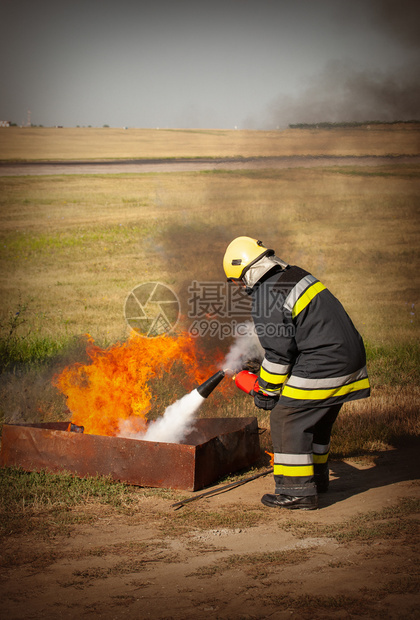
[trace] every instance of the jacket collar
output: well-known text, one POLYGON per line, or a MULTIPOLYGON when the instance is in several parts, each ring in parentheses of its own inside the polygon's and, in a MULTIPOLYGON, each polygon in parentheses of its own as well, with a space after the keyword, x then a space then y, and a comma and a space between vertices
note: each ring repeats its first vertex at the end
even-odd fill
POLYGON ((287 263, 275 256, 265 256, 260 260, 258 261, 247 270, 243 277, 243 281, 246 283, 247 292, 250 292, 257 282, 270 270, 274 267, 279 266, 284 270, 288 265, 287 263))

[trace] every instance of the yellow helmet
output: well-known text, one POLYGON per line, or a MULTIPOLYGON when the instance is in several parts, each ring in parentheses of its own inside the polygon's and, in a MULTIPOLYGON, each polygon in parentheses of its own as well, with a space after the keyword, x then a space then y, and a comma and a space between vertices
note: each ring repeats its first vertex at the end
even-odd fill
POLYGON ((274 254, 274 250, 266 248, 261 241, 246 236, 242 236, 235 239, 230 243, 226 250, 223 261, 223 267, 228 281, 236 280, 240 280, 249 268, 252 265, 264 256, 274 254))

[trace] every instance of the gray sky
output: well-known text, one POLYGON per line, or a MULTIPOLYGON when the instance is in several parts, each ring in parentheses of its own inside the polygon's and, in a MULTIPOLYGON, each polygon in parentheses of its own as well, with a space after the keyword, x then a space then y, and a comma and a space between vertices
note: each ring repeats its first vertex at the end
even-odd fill
POLYGON ((406 120, 420 118, 420 39, 419 34, 420 2, 416 0, 78 0, 2 0, 0 28, 0 119, 25 124, 30 109, 32 124, 75 126, 160 127, 268 129, 299 122, 366 120, 406 120))

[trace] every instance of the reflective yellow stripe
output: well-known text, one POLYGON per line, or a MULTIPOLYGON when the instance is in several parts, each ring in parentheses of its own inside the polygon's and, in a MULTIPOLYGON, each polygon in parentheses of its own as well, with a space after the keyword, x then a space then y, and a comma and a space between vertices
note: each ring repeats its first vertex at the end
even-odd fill
POLYGON ((320 455, 321 454, 313 454, 313 461, 315 464, 319 464, 326 463, 328 459, 328 453, 320 455))
POLYGON ((260 378, 268 383, 270 383, 276 385, 280 385, 284 382, 288 375, 287 374, 281 375, 277 374, 273 374, 269 372, 262 367, 260 369, 260 378))
POLYGON ((317 294, 326 288, 322 283, 318 281, 308 288, 301 296, 296 302, 293 308, 292 313, 292 318, 295 318, 310 302, 317 294))
POLYGON ((282 395, 291 398, 301 400, 320 400, 348 394, 360 390, 366 389, 370 388, 369 379, 366 378, 343 386, 338 388, 314 390, 305 390, 291 387, 286 384, 283 389, 282 395))
POLYGON ((276 464, 274 464, 274 475, 282 475, 286 476, 291 477, 313 476, 314 471, 313 469, 313 465, 297 466, 291 466, 276 464))

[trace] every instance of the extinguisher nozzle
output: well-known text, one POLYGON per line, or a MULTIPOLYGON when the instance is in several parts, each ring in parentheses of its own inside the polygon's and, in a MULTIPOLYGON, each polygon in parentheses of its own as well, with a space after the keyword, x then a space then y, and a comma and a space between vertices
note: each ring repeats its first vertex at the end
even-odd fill
POLYGON ((235 372, 234 370, 229 368, 226 368, 222 371, 226 374, 224 375, 230 376, 233 380, 234 378, 236 370, 235 372))
POLYGON ((207 398, 210 394, 217 386, 221 382, 225 375, 225 371, 220 370, 196 388, 198 392, 203 398, 207 398))

